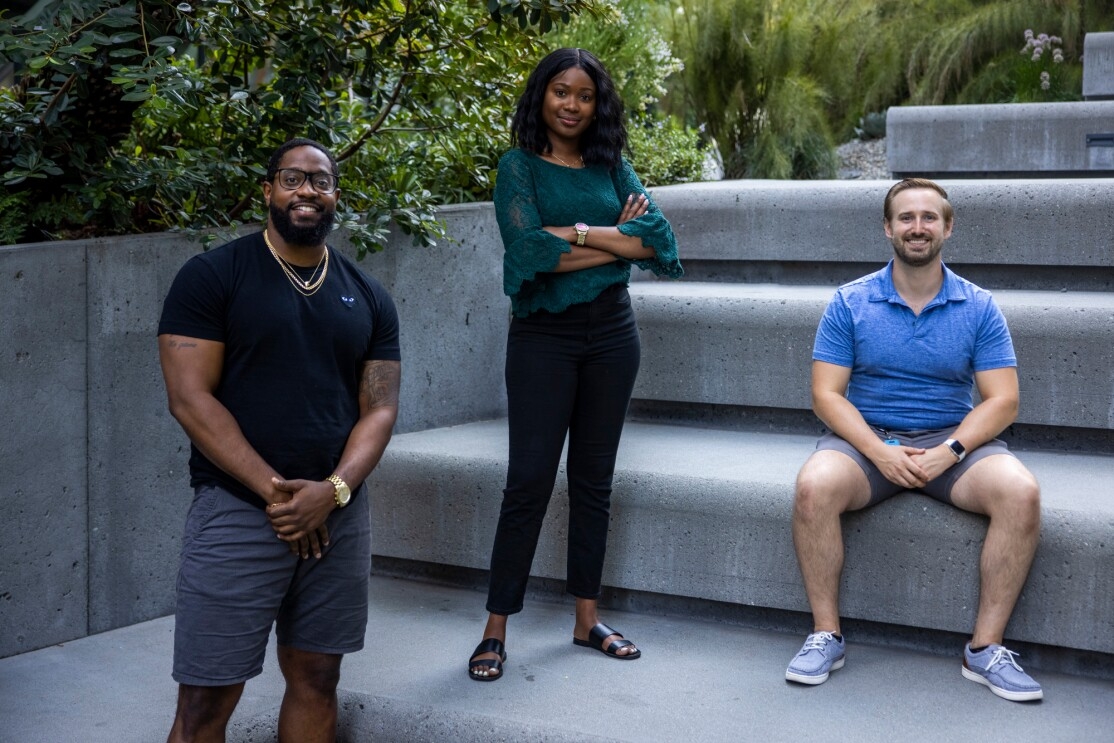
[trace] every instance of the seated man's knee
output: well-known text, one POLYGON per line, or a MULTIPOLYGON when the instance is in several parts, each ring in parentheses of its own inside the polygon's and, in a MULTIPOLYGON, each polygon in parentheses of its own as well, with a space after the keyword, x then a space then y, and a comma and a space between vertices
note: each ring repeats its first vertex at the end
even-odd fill
POLYGON ((1039 526, 1040 516, 1040 488, 1034 476, 1028 470, 1024 470, 1019 475, 1011 493, 1019 518, 1034 527, 1039 526))
POLYGON ((836 459, 836 454, 829 452, 819 452, 811 457, 802 468, 797 477, 794 502, 794 519, 808 519, 842 513, 851 507, 855 488, 854 473, 848 473, 846 467, 836 459))
POLYGON ((989 503, 987 511, 990 516, 1007 518, 1021 529, 1033 529, 1039 527, 1040 515, 1040 487, 1034 476, 1016 460, 1011 460, 1008 467, 1002 467, 998 471, 985 473, 991 476, 981 481, 983 486, 988 486, 989 503))

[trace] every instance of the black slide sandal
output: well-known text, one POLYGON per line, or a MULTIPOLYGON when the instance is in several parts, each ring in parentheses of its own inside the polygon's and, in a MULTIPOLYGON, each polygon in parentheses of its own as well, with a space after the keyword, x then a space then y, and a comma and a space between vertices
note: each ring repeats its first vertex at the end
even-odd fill
POLYGON ((641 651, 637 649, 632 653, 619 655, 617 651, 622 648, 635 645, 631 641, 625 640, 621 634, 603 623, 597 623, 590 632, 588 640, 581 640, 574 637, 572 641, 575 645, 594 649, 610 657, 621 660, 633 660, 641 657, 641 651), (603 640, 612 635, 617 635, 620 639, 612 641, 606 649, 602 647, 603 640))
POLYGON ((481 681, 495 681, 503 676, 503 663, 508 659, 503 643, 495 638, 488 638, 480 642, 469 660, 468 667, 468 676, 474 680, 481 681), (499 659, 488 659, 476 660, 476 657, 485 653, 495 653, 499 655, 499 659), (477 666, 498 671, 496 675, 489 675, 487 670, 477 672, 472 669, 477 666))

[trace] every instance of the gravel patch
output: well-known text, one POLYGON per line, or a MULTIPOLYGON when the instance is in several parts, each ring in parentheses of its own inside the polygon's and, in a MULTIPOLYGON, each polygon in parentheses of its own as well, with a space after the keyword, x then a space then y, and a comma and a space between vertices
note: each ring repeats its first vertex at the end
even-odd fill
POLYGON ((886 157, 885 138, 865 141, 852 140, 837 147, 836 152, 840 162, 837 172, 837 178, 841 180, 888 180, 892 178, 887 166, 886 157))

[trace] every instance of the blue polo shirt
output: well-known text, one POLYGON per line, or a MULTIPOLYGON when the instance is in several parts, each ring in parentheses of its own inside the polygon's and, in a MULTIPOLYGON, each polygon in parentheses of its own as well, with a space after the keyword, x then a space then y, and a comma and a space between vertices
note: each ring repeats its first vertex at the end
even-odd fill
POLYGON ((885 268, 838 288, 821 319, 814 344, 813 359, 852 369, 846 396, 870 425, 893 431, 939 430, 957 426, 973 407, 974 372, 1018 365, 1006 321, 989 292, 962 278, 943 265, 944 281, 939 294, 916 316, 894 289, 891 260, 885 268))

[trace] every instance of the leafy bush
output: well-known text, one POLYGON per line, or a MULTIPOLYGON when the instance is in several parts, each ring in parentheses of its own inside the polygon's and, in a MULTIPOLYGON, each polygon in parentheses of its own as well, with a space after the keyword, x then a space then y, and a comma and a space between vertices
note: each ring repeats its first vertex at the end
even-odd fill
POLYGON ((26 195, 22 193, 0 193, 0 245, 6 245, 16 243, 24 228, 26 217, 26 195))
POLYGON ((342 205, 338 216, 361 250, 382 248, 391 221, 426 245, 444 233, 433 215, 433 205, 451 198, 479 197, 485 192, 494 142, 504 141, 507 117, 531 60, 540 56, 540 35, 584 12, 600 17, 605 8, 596 0, 489 0, 486 4, 437 0, 383 3, 370 0, 270 2, 259 0, 42 0, 20 17, 0 17, 0 62, 14 65, 15 86, 0 89, 0 177, 10 193, 23 193, 34 208, 22 240, 175 229, 210 233, 264 218, 259 182, 271 150, 292 136, 309 136, 331 147, 342 163, 342 205))
POLYGON ((732 0, 677 0, 674 16, 680 19, 673 29, 674 42, 681 50, 686 66, 679 85, 684 107, 704 123, 720 148, 727 178, 829 178, 835 175, 836 164, 827 109, 830 98, 813 73, 811 52, 819 27, 826 19, 817 0, 749 3, 732 0))
POLYGON ((646 187, 697 181, 702 178, 705 155, 700 145, 699 132, 683 126, 671 118, 661 119, 642 118, 631 122, 629 128, 632 163, 642 182, 646 187))
POLYGON ((855 130, 856 137, 863 141, 867 141, 886 137, 886 113, 882 112, 871 112, 860 118, 859 123, 855 130))

